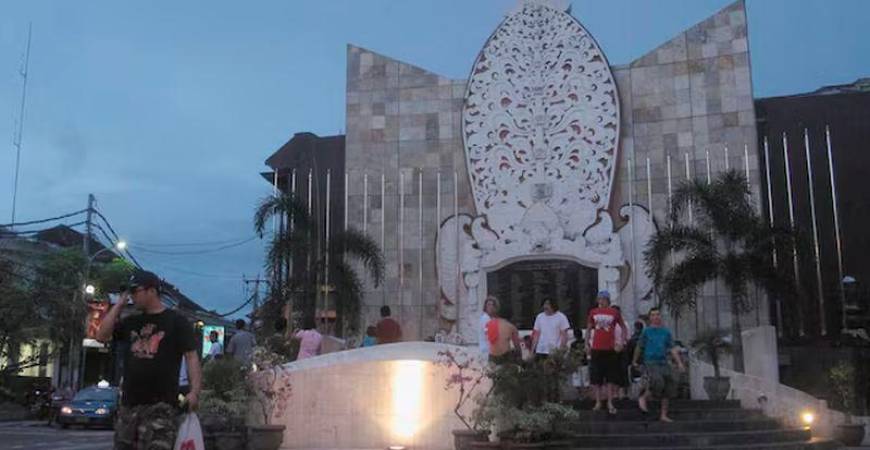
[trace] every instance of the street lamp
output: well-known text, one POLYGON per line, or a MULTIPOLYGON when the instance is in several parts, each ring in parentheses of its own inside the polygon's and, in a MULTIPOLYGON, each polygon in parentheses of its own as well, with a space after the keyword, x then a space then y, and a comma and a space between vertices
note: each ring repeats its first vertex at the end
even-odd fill
MULTIPOLYGON (((90 272, 90 268, 92 264, 96 257, 104 253, 112 250, 112 248, 104 248, 91 255, 88 259, 85 267, 84 276, 85 283, 87 283, 89 278, 90 272)), ((113 248, 119 251, 124 251, 127 247, 127 243, 123 240, 119 240, 114 244, 113 248)), ((86 284, 84 289, 86 294, 93 295, 96 291, 95 287, 91 284, 86 284)))

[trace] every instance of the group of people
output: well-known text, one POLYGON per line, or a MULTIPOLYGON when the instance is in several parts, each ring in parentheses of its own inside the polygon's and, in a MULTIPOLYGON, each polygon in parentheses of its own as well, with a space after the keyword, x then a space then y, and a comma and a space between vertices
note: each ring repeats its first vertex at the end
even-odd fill
POLYGON ((549 357, 553 351, 567 347, 572 337, 575 345, 583 345, 588 359, 589 377, 595 400, 593 410, 602 410, 606 406, 608 414, 617 414, 613 400, 628 383, 630 366, 636 370, 643 366, 644 389, 638 399, 638 407, 647 414, 649 398, 654 395, 661 399, 660 421, 671 422, 668 412, 669 400, 676 395, 677 379, 669 361, 670 356, 681 372, 685 368, 670 331, 663 325, 661 310, 653 307, 648 314, 648 326, 641 322, 635 324, 634 333, 630 336, 618 306, 612 305, 608 291, 600 291, 597 296, 596 306, 590 310, 586 318, 585 337, 572 332, 568 318, 561 312, 555 300, 547 298, 542 304, 542 310, 536 317, 531 335, 521 339, 518 328, 499 314, 499 302, 493 295, 486 298, 479 324, 479 350, 496 364, 518 358, 541 360, 549 357))
POLYGON ((400 342, 402 338, 402 332, 400 324, 392 316, 392 312, 389 306, 385 305, 380 308, 380 319, 376 325, 368 326, 365 335, 362 340, 361 347, 368 347, 380 344, 386 344, 400 342))

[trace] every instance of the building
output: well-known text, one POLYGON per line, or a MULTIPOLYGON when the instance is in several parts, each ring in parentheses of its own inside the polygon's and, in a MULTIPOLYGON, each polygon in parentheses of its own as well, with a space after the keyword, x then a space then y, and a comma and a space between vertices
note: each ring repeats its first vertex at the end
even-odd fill
MULTIPOLYGON (((719 173, 729 167, 746 169, 754 196, 760 194, 756 123, 744 2, 738 1, 628 64, 613 64, 581 23, 569 14, 566 2, 528 0, 509 13, 471 64, 470 79, 451 79, 351 44, 347 47, 346 136, 321 139, 343 140, 345 173, 337 175, 338 160, 331 168, 331 192, 345 192, 329 201, 332 212, 347 215, 337 226, 356 226, 381 244, 386 258, 386 283, 366 291, 363 323, 374 323, 381 305, 390 305, 407 338, 475 342, 475 326, 483 298, 488 294, 500 295, 512 319, 527 326, 543 297, 563 298, 563 309, 575 326, 581 325, 598 289, 609 289, 629 320, 645 313, 654 303, 652 284, 641 269, 641 251, 667 208, 670 191, 683 179, 719 173)), ((678 337, 689 340, 702 327, 730 325, 731 315, 725 291, 712 284, 705 289, 696 312, 677 323, 678 337)), ((742 319, 745 327, 769 323, 766 299, 759 295, 756 310, 742 319)), ((315 137, 297 135, 283 149, 290 150, 315 137)), ((267 162, 275 171, 278 152, 267 162)), ((278 174, 279 188, 288 176, 278 174)))
MULTIPOLYGON (((852 84, 823 87, 814 92, 756 100, 756 109, 759 125, 761 160, 765 162, 764 137, 768 138, 769 172, 770 195, 762 196, 766 216, 779 226, 790 226, 792 208, 795 226, 801 233, 807 249, 798 255, 798 274, 805 296, 782 306, 782 329, 786 337, 839 335, 844 324, 842 312, 844 303, 851 305, 853 320, 861 320, 860 315, 866 314, 870 268, 864 249, 870 248, 870 239, 864 231, 870 222, 870 192, 862 186, 864 169, 870 162, 865 148, 870 139, 870 79, 861 79, 852 84), (816 241, 818 246, 819 263, 817 272, 815 252, 816 241), (835 195, 839 228, 835 227, 835 195), (830 136, 830 157, 828 151, 828 136, 830 136), (788 173, 785 165, 787 155, 788 173)), ((783 263, 792 264, 791 255, 785 255, 783 263)), ((867 327, 867 321, 849 325, 867 327)), ((763 172, 763 183, 769 183, 763 172)))

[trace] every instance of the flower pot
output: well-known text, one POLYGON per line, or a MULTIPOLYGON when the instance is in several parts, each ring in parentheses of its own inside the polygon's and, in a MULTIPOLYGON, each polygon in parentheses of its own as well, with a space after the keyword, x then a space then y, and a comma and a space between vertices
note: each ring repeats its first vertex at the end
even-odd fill
POLYGON ((848 447, 857 447, 862 443, 865 433, 865 428, 863 424, 843 424, 837 426, 835 433, 836 439, 848 447))
POLYGON ((452 433, 454 437, 454 450, 471 450, 471 442, 488 442, 489 431, 477 430, 461 429, 459 430, 453 430, 452 433))
POLYGON ((285 427, 284 425, 256 425, 248 427, 248 450, 278 450, 282 444, 285 427))
POLYGON ((231 431, 222 431, 220 432, 208 432, 203 435, 206 450, 245 450, 246 444, 245 434, 241 431, 229 432, 231 431))
POLYGON ((500 442, 480 441, 471 441, 469 445, 470 450, 500 450, 504 448, 500 442))
POLYGON ((730 390, 730 379, 727 377, 704 377, 703 386, 710 400, 725 400, 730 390))

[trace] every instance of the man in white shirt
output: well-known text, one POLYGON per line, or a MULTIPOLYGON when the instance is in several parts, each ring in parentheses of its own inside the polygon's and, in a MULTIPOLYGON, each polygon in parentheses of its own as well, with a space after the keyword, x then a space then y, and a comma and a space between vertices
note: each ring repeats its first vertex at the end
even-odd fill
POLYGON ((490 350, 488 339, 486 333, 486 325, 495 316, 498 309, 498 300, 493 296, 488 296, 483 305, 483 312, 479 321, 479 334, 478 332, 479 349, 482 355, 488 358, 490 350))
POLYGON ((532 345, 532 350, 537 358, 545 358, 554 350, 566 347, 568 339, 568 332, 570 325, 566 316, 558 310, 558 304, 553 299, 546 299, 542 305, 543 311, 537 315, 534 325, 532 345))

